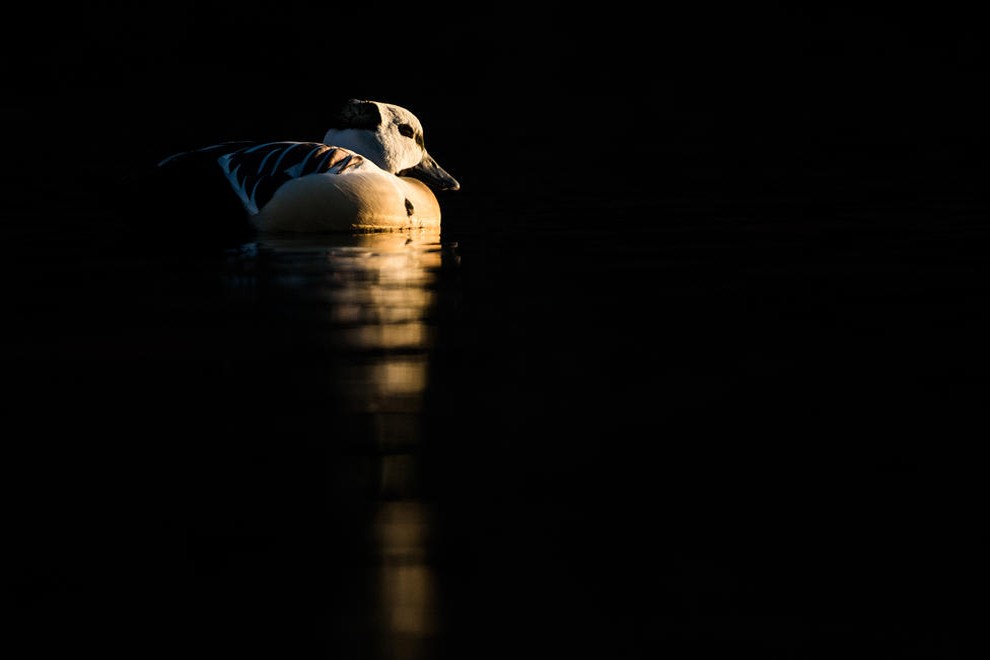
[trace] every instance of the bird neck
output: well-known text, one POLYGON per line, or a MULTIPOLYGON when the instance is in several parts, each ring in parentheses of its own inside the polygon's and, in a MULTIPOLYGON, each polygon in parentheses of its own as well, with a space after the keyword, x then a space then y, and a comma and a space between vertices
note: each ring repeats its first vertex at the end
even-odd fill
POLYGON ((374 132, 364 129, 344 128, 346 129, 330 129, 326 134, 323 141, 327 145, 339 147, 353 151, 371 161, 381 168, 392 173, 397 173, 395 164, 391 162, 379 137, 374 132))

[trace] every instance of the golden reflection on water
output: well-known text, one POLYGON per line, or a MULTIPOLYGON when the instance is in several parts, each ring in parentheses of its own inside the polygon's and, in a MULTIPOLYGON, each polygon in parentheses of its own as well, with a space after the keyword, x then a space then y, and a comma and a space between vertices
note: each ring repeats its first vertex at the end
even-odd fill
POLYGON ((396 638, 397 646, 404 646, 406 656, 415 644, 415 638, 431 635, 434 631, 435 617, 433 577, 426 556, 427 540, 426 535, 429 529, 428 512, 423 503, 415 500, 397 500, 383 503, 377 514, 376 528, 382 554, 383 563, 380 587, 384 621, 387 628, 396 638))
POLYGON ((429 317, 435 301, 434 284, 443 254, 438 230, 374 233, 337 237, 324 243, 292 239, 271 239, 258 247, 283 253, 312 249, 325 258, 316 269, 311 259, 309 276, 291 281, 291 285, 316 292, 319 300, 326 305, 327 341, 333 348, 346 350, 349 358, 335 378, 335 394, 352 414, 372 416, 372 441, 379 464, 378 495, 374 519, 370 521, 378 569, 372 588, 374 607, 372 626, 376 629, 373 654, 396 660, 418 660, 429 656, 428 644, 438 629, 435 578, 429 555, 430 509, 419 496, 419 419, 428 377, 428 352, 434 339, 429 317))

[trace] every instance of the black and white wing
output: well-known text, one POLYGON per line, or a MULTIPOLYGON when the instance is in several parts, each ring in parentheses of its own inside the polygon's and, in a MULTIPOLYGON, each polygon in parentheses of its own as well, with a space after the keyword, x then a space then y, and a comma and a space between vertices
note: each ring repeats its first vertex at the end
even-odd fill
MULTIPOLYGON (((256 141, 231 141, 172 155, 159 162, 157 168, 160 172, 183 175, 176 184, 189 188, 188 192, 198 199, 206 199, 208 191, 203 188, 213 181, 210 171, 219 171, 232 187, 244 209, 253 214, 258 213, 272 197, 280 186, 292 179, 315 173, 340 173, 361 167, 365 160, 359 155, 346 149, 321 143, 286 141, 260 143, 256 141), (196 177, 206 177, 201 184, 196 177)), ((181 195, 183 191, 172 191, 171 197, 181 195)))
POLYGON ((283 141, 259 144, 222 153, 217 160, 225 176, 249 213, 257 214, 272 197, 280 186, 292 179, 316 173, 328 173, 339 174, 359 167, 365 162, 361 156, 349 150, 320 143, 283 141))

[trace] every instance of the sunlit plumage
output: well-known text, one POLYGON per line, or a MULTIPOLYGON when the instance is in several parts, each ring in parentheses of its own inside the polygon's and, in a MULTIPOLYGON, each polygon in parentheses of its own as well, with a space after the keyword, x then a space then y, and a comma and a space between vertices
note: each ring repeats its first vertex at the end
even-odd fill
POLYGON ((441 211, 433 190, 458 190, 460 184, 427 153, 421 123, 409 110, 392 104, 351 99, 331 118, 331 125, 322 142, 292 141, 264 142, 228 142, 170 156, 159 163, 159 169, 179 168, 190 162, 204 163, 222 173, 234 195, 254 228, 263 231, 309 232, 439 226, 441 211))

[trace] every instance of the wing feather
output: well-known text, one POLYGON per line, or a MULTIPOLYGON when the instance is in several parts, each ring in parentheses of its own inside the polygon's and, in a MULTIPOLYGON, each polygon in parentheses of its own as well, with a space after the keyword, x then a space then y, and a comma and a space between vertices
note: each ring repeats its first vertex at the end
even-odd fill
POLYGON ((259 144, 241 148, 218 155, 217 161, 231 186, 249 213, 257 214, 274 195, 280 186, 292 179, 316 173, 339 174, 359 167, 365 161, 361 156, 344 148, 313 142, 291 142, 286 141, 259 144))

